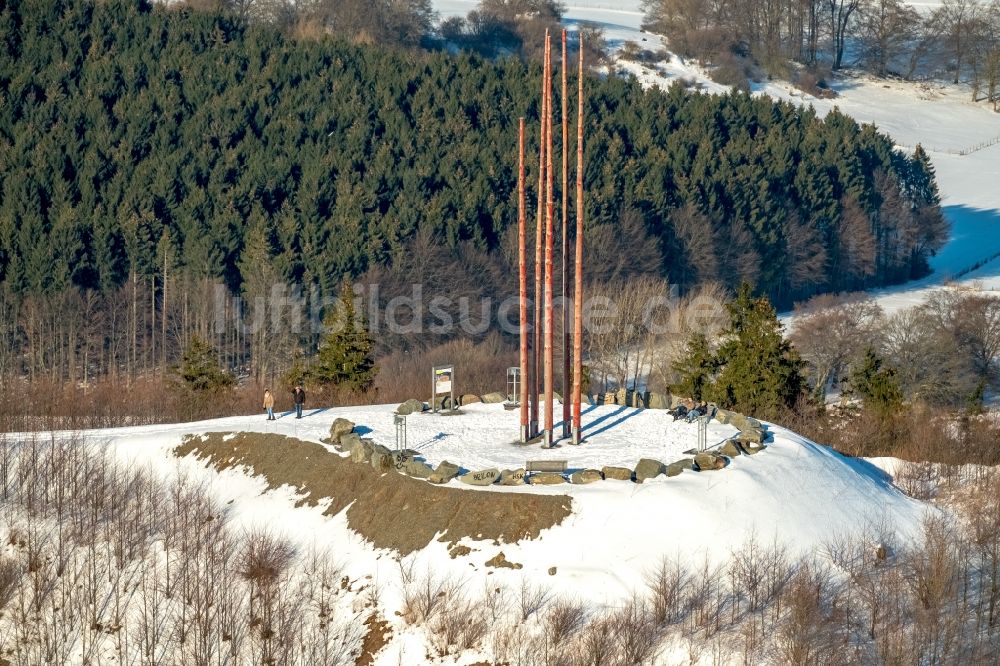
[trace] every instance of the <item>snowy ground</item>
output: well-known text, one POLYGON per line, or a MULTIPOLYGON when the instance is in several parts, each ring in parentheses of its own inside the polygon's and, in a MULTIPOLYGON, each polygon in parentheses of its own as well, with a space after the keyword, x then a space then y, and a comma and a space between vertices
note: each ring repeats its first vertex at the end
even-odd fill
MULTIPOLYGON (((659 477, 640 485, 630 482, 608 481, 590 485, 526 486, 514 489, 493 487, 486 492, 529 492, 571 496, 574 512, 563 524, 543 532, 538 540, 509 544, 465 541, 473 553, 452 560, 443 544, 436 541, 415 556, 419 565, 476 578, 490 574, 517 585, 524 577, 599 604, 614 604, 642 586, 643 576, 665 556, 679 555, 688 562, 723 561, 754 532, 764 543, 776 539, 797 553, 818 552, 833 534, 871 532, 875 523, 889 524, 907 542, 928 506, 901 494, 880 470, 862 460, 848 459, 779 427, 769 426, 774 438, 766 450, 753 457, 736 457, 725 470, 701 473, 686 471, 674 478, 659 477), (517 573, 484 568, 482 564, 500 551, 525 568, 517 573), (554 565, 560 574, 554 580, 547 572, 554 565)), ((266 525, 280 530, 305 549, 316 542, 333 546, 355 576, 372 574, 392 588, 398 567, 386 551, 377 551, 348 529, 345 515, 325 517, 321 507, 295 507, 296 494, 288 488, 267 492, 265 483, 237 469, 216 473, 192 458, 177 461, 170 453, 186 434, 231 431, 275 432, 317 442, 327 436, 333 419, 342 416, 354 421, 366 437, 393 446, 392 405, 310 410, 301 422, 287 415, 272 423, 258 415, 184 424, 86 432, 87 440, 110 448, 124 459, 167 475, 182 471, 204 479, 230 508, 237 525, 266 525)), ((664 412, 607 406, 590 407, 583 421, 588 441, 579 448, 568 444, 549 451, 512 444, 518 430, 518 413, 496 405, 472 405, 460 416, 412 415, 408 418, 409 444, 432 462, 448 459, 467 467, 522 466, 527 459, 567 458, 571 467, 600 467, 606 464, 634 465, 640 457, 653 457, 669 463, 696 445, 696 426, 672 421, 664 412)), ((730 426, 713 423, 708 434, 711 443, 734 433, 730 426)), ((450 485, 481 493, 454 480, 450 485)))

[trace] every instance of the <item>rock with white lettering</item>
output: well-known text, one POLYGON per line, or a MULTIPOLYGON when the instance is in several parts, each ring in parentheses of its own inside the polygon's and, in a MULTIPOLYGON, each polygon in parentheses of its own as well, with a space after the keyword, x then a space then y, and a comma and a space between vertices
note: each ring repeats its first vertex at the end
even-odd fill
POLYGON ((428 479, 431 483, 440 484, 444 484, 455 478, 459 474, 460 470, 459 466, 451 463, 446 460, 441 462, 428 479))
POLYGON ((513 470, 503 470, 500 476, 499 483, 500 485, 509 486, 521 485, 525 484, 526 471, 522 468, 513 470))
POLYGON ((573 484, 588 484, 603 480, 604 478, 600 471, 592 469, 586 469, 582 470, 578 470, 571 475, 570 479, 573 484))
POLYGON ((484 470, 470 472, 458 477, 462 483, 475 486, 486 486, 491 485, 497 481, 500 474, 498 469, 493 468, 484 470))
POLYGON ((602 474, 606 480, 612 480, 631 481, 633 472, 629 468, 614 466, 604 466, 602 469, 602 474))

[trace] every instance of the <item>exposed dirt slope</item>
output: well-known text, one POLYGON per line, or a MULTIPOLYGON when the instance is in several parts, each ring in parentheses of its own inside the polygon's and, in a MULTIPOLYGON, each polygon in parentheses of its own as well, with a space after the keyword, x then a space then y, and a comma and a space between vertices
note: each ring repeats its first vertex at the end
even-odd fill
POLYGON ((404 555, 423 548, 439 533, 443 532, 442 541, 454 542, 464 537, 512 542, 537 537, 541 530, 559 524, 570 512, 570 498, 566 496, 547 496, 530 494, 479 492, 452 487, 440 487, 392 472, 382 475, 366 464, 354 464, 317 444, 273 434, 238 433, 226 440, 226 432, 187 437, 183 444, 175 449, 175 454, 182 457, 192 453, 220 470, 235 466, 249 466, 255 475, 263 476, 272 488, 289 485, 308 495, 305 501, 314 504, 327 497, 332 501, 325 513, 334 516, 350 504, 347 514, 349 526, 378 547, 395 549, 404 555))

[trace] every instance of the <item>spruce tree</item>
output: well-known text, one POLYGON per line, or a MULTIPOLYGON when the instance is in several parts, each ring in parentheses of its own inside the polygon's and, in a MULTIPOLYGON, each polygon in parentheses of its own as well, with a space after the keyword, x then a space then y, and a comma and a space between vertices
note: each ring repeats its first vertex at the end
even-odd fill
POLYGON ((341 290, 340 297, 334 309, 324 317, 325 335, 309 373, 310 382, 325 387, 335 387, 361 391, 369 389, 377 372, 372 351, 372 339, 359 314, 355 310, 351 285, 345 282, 341 290))
POLYGON ((754 297, 748 284, 744 283, 736 299, 727 305, 730 322, 715 358, 720 370, 715 381, 708 389, 708 396, 724 407, 733 408, 745 413, 766 417, 775 417, 785 408, 792 407, 802 393, 805 383, 802 373, 803 364, 798 354, 782 334, 782 327, 770 302, 764 297, 754 297))
POLYGON ((865 409, 883 417, 889 416, 896 412, 902 404, 903 394, 893 368, 885 364, 882 358, 872 348, 868 347, 861 364, 851 373, 851 384, 855 392, 862 398, 865 409))
POLYGON ((185 350, 180 364, 175 371, 183 387, 194 393, 207 393, 219 391, 231 388, 235 383, 233 376, 225 372, 218 361, 216 351, 207 341, 195 336, 185 350))
POLYGON ((702 333, 694 333, 688 341, 684 356, 673 364, 673 368, 678 374, 678 380, 671 388, 672 392, 700 401, 717 368, 715 358, 711 350, 707 337, 702 333))

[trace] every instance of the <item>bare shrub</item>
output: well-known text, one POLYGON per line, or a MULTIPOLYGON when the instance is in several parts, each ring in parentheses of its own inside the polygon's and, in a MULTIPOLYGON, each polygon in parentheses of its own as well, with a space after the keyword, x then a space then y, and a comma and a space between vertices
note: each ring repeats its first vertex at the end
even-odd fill
POLYGON ((527 621, 530 616, 534 614, 539 613, 546 607, 551 600, 551 591, 546 588, 539 585, 532 584, 526 576, 521 580, 519 600, 519 608, 522 621, 527 621))
POLYGON ((485 636, 489 627, 486 612, 479 600, 469 600, 460 590, 452 590, 442 606, 432 627, 435 645, 440 655, 455 654, 478 647, 485 636))
POLYGON ((551 606, 545 617, 545 624, 549 643, 553 645, 559 645, 565 642, 571 637, 585 624, 586 616, 585 607, 579 601, 561 600, 551 606))
POLYGON ((20 582, 22 574, 21 567, 14 561, 8 558, 0 556, 0 612, 1 614, 13 597, 15 591, 20 582))
POLYGON ((678 554, 671 558, 664 557, 657 568, 646 577, 646 584, 651 596, 653 620, 661 627, 680 621, 684 610, 685 602, 685 595, 690 579, 689 574, 679 556, 678 554))
POLYGON ((838 617, 836 587, 831 579, 829 570, 819 563, 806 561, 799 564, 782 596, 785 610, 776 627, 774 650, 780 661, 791 666, 807 666, 833 663, 838 659, 836 649, 843 641, 838 632, 841 621, 838 617))
POLYGON ((437 576, 429 568, 419 575, 413 571, 413 565, 412 560, 404 565, 401 561, 400 566, 402 575, 404 606, 404 616, 411 623, 428 622, 433 619, 450 598, 454 596, 461 587, 460 583, 450 580, 443 576, 437 576))
POLYGON ((654 654, 660 637, 646 601, 634 596, 624 606, 613 613, 611 619, 616 648, 618 649, 622 662, 628 664, 639 664, 647 662, 654 654))

